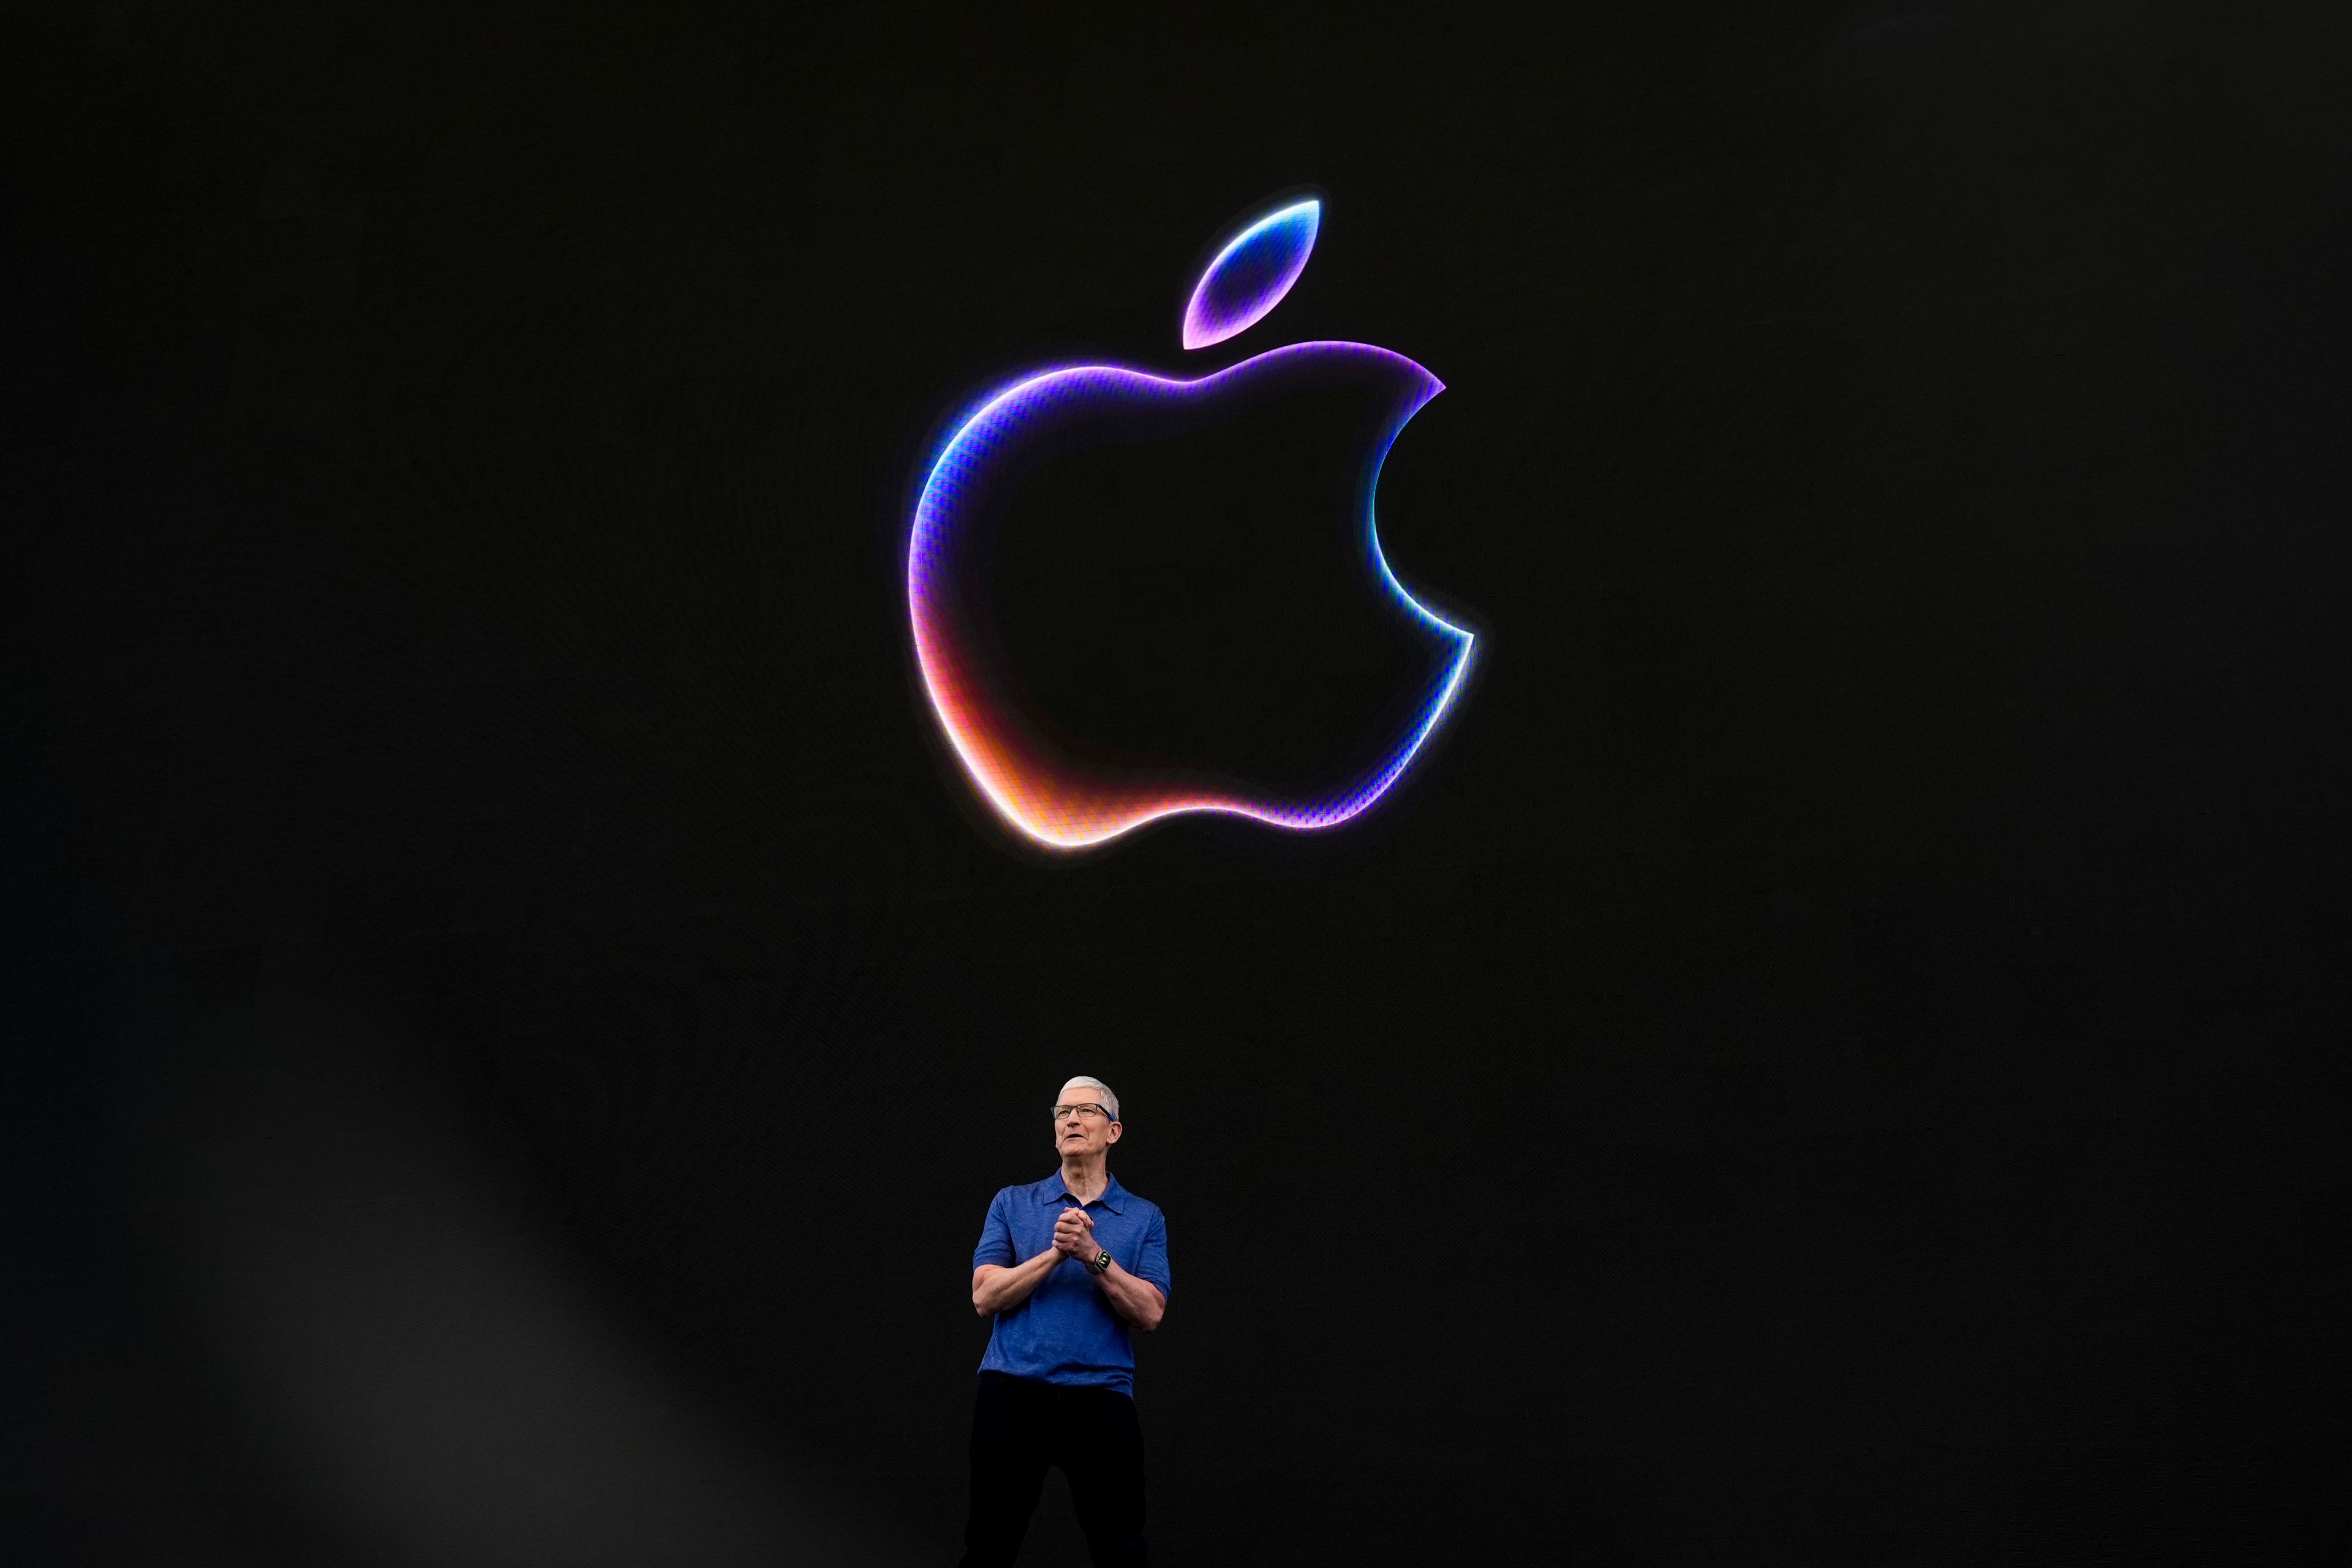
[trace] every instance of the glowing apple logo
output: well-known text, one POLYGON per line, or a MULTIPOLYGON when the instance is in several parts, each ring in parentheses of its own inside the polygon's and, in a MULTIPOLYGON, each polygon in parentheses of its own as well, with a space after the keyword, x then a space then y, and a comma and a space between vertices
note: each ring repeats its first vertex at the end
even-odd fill
MULTIPOLYGON (((1362 813, 1395 784, 1454 703, 1471 664, 1475 637, 1416 602, 1391 573, 1380 549, 1372 501, 1381 463, 1402 427, 1443 386, 1424 367, 1387 349, 1349 342, 1304 342, 1276 348, 1190 382, 1112 364, 1048 368, 992 390, 953 429, 927 473, 913 511, 908 562, 908 605, 919 669, 933 710, 962 766, 989 805, 1020 835, 1058 850, 1096 847, 1160 817, 1188 812, 1228 813, 1293 831, 1332 827, 1362 813), (991 661, 969 584, 984 570, 971 521, 1003 472, 1060 444, 1111 440, 1106 430, 1184 420, 1229 399, 1286 395, 1338 378, 1372 390, 1379 422, 1358 486, 1361 565, 1443 651, 1414 720, 1365 767, 1336 787, 1299 799, 1205 787, 1172 770, 1083 761, 1055 745, 1024 715, 991 661)), ((1184 349, 1203 349, 1239 334, 1276 308, 1302 273, 1320 227, 1321 204, 1309 199, 1284 206, 1243 227, 1218 253, 1193 290, 1181 326, 1184 349)))

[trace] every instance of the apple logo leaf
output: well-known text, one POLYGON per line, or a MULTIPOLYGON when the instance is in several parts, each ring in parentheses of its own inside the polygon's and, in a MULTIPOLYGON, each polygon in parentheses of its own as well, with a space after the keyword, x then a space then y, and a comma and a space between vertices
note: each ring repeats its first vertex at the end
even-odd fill
POLYGON ((1286 205, 1247 225, 1223 247, 1195 286, 1183 319, 1181 340, 1185 350, 1203 349, 1238 334, 1268 314, 1290 290, 1305 268, 1319 228, 1320 202, 1309 198, 1286 205))

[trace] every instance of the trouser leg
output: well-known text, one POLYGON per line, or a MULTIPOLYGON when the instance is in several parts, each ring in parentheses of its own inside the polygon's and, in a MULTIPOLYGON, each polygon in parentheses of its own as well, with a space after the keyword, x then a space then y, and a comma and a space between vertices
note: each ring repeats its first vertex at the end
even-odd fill
POLYGON ((971 1498, 961 1568, 1012 1568, 1037 1502, 1051 1454, 1042 1397, 1047 1390, 1000 1373, 982 1373, 976 1398, 971 1444, 971 1498))
POLYGON ((1144 1568, 1147 1560, 1144 1538, 1145 1500, 1142 1436, 1133 1399, 1113 1389, 1068 1389, 1081 1413, 1065 1426, 1066 1441, 1058 1445, 1058 1457, 1069 1479, 1074 1508, 1096 1568, 1144 1568))

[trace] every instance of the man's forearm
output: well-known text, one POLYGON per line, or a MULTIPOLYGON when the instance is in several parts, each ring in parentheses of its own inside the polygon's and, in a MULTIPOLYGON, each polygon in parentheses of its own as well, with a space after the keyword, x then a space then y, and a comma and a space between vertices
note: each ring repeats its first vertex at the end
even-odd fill
POLYGON ((1023 1303, 1066 1255, 1051 1248, 1017 1266, 982 1266, 976 1273, 972 1298, 976 1314, 984 1317, 1007 1311, 1023 1303))
POLYGON ((1097 1277, 1099 1286, 1114 1312, 1132 1327, 1147 1332, 1157 1329, 1165 1311, 1165 1300, 1155 1286, 1121 1268, 1115 1260, 1105 1273, 1097 1277))

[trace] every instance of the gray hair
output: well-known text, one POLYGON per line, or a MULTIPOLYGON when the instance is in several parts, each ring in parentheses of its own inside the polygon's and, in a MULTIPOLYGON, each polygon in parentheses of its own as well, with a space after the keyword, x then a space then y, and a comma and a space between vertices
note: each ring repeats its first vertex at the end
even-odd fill
POLYGON ((1097 1090, 1097 1099, 1113 1121, 1119 1121, 1119 1109, 1118 1098, 1108 1086, 1097 1078, 1081 1076, 1071 1079, 1062 1087, 1060 1093, 1066 1102, 1071 1089, 1083 1087, 1097 1090))

